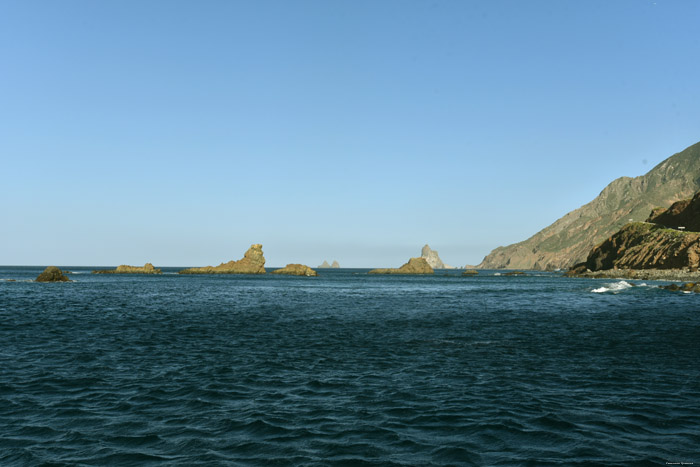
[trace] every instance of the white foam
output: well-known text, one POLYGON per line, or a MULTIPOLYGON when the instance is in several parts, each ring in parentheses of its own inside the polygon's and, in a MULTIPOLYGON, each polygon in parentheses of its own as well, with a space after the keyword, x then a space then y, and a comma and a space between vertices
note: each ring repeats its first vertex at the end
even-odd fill
POLYGON ((612 283, 602 287, 597 288, 592 290, 593 293, 603 293, 608 292, 617 293, 623 290, 633 287, 633 285, 625 281, 619 281, 621 282, 612 283))

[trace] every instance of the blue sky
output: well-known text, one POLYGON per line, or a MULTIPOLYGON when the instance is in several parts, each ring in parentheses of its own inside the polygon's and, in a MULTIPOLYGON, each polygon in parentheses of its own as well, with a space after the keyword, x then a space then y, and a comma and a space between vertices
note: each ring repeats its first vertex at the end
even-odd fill
POLYGON ((200 1, 0 1, 0 264, 116 265, 152 263, 163 266, 206 265, 239 258, 251 243, 262 243, 270 267, 298 261, 315 267, 327 258, 348 267, 399 266, 428 242, 449 265, 477 264, 492 248, 522 240, 593 198, 615 177, 641 175, 667 157, 700 140, 700 2, 692 1, 200 1))

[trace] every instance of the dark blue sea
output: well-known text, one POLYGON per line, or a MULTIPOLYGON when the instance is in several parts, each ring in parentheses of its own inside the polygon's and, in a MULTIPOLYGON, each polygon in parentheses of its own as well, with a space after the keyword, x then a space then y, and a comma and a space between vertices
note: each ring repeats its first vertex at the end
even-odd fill
POLYGON ((32 283, 43 267, 0 267, 0 465, 181 465, 382 465, 440 466, 445 465, 666 465, 679 462, 700 464, 700 296, 660 290, 651 282, 562 278, 557 273, 534 273, 526 277, 508 277, 484 270, 476 277, 460 277, 458 272, 439 272, 434 276, 370 276, 363 270, 321 270, 318 278, 222 275, 179 275, 167 268, 162 276, 90 275, 91 268, 71 268, 73 283, 32 283))

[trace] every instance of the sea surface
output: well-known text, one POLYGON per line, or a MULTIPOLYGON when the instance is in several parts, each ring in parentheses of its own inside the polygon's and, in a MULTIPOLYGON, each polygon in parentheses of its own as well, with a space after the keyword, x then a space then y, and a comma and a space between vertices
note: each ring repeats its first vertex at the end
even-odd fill
POLYGON ((43 267, 0 267, 0 466, 29 465, 359 465, 666 465, 683 462, 700 465, 700 295, 675 293, 657 288, 654 282, 562 278, 557 273, 533 273, 526 277, 505 277, 497 271, 483 271, 476 277, 460 277, 457 271, 439 271, 433 276, 373 276, 362 270, 321 270, 318 278, 230 275, 177 275, 174 267, 161 276, 90 275, 91 268, 72 268, 71 283, 33 283, 43 267))

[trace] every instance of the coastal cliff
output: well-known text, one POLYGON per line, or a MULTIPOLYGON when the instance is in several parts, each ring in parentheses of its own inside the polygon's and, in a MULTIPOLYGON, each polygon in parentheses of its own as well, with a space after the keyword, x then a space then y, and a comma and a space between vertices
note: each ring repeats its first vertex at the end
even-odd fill
POLYGON ((265 262, 261 244, 253 244, 246 252, 243 258, 237 261, 230 261, 226 263, 222 263, 217 267, 209 266, 194 268, 190 268, 179 271, 179 274, 265 274, 264 266, 265 262))
POLYGON ((631 223, 594 248, 587 257, 586 261, 575 266, 572 271, 583 272, 587 270, 596 271, 614 269, 687 269, 696 270, 700 264, 700 233, 694 232, 683 232, 665 227, 657 224, 645 223, 631 223))
MULTIPOLYGON (((580 263, 571 268, 566 274, 570 276, 609 274, 618 274, 618 270, 625 270, 625 277, 639 276, 638 270, 651 271, 675 270, 676 275, 686 272, 695 273, 700 265, 700 220, 700 191, 693 198, 679 201, 667 208, 655 208, 646 222, 628 224, 591 250, 585 262, 580 263)), ((656 272, 652 275, 645 271, 645 276, 650 277, 667 275, 662 272, 656 272)))
POLYGON ((417 258, 410 258, 408 262, 403 265, 399 268, 382 268, 370 270, 368 274, 433 274, 434 270, 423 257, 419 257, 417 258))
POLYGON ((119 265, 116 269, 112 270, 95 270, 91 272, 94 274, 161 274, 163 270, 154 268, 154 267, 151 263, 147 263, 142 267, 126 265, 119 265))
POLYGON ((634 222, 644 221, 651 210, 659 206, 667 206, 691 196, 700 189, 700 142, 663 161, 646 174, 637 178, 622 177, 612 182, 591 202, 569 213, 525 241, 493 250, 477 267, 481 269, 550 269, 567 268, 586 259, 590 250, 623 227, 630 219, 634 222))

